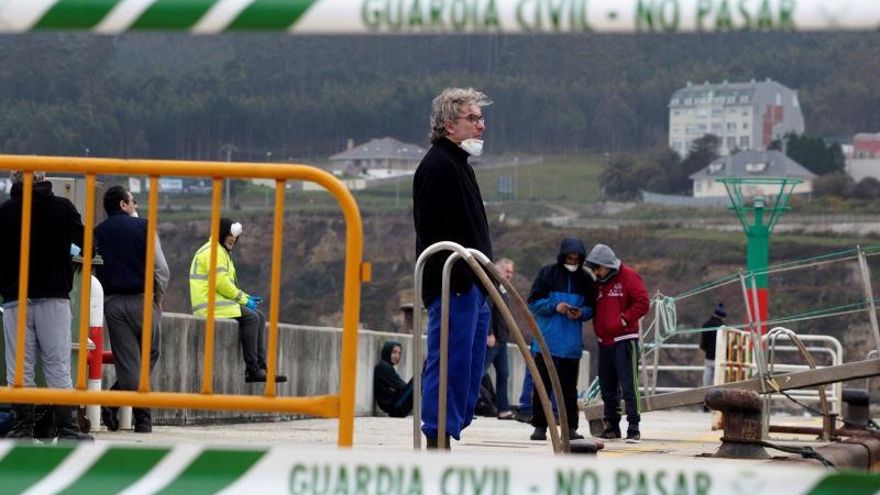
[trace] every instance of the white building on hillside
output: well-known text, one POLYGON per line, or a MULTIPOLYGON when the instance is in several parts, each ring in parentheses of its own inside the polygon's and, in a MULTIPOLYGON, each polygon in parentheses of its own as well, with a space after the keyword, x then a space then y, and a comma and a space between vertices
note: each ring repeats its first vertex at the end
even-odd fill
MULTIPOLYGON (((726 188, 723 183, 716 181, 722 178, 797 178, 803 181, 795 187, 793 192, 797 194, 812 192, 812 183, 816 176, 804 167, 777 150, 765 151, 758 151, 750 150, 736 153, 732 155, 718 158, 703 169, 689 176, 693 183, 693 197, 698 198, 727 196, 726 188)), ((748 196, 763 195, 775 195, 778 191, 778 187, 754 185, 743 188, 743 193, 748 196)))
POLYGON ((404 143, 393 138, 386 137, 379 139, 373 139, 368 142, 355 146, 351 142, 346 150, 331 156, 328 159, 334 170, 343 170, 348 173, 354 174, 365 173, 369 170, 377 169, 388 170, 403 170, 414 171, 427 151, 423 148, 414 144, 404 143))
POLYGON ((720 154, 724 156, 740 150, 766 150, 772 141, 792 132, 799 134, 804 133, 804 121, 799 102, 797 92, 769 79, 763 82, 730 83, 694 85, 690 83, 673 94, 669 104, 669 146, 682 156, 686 156, 693 141, 707 134, 712 134, 721 138, 720 154))
POLYGON ((846 161, 846 171, 857 183, 865 178, 870 177, 880 180, 880 133, 873 134, 867 133, 859 133, 854 136, 852 146, 845 147, 846 161))

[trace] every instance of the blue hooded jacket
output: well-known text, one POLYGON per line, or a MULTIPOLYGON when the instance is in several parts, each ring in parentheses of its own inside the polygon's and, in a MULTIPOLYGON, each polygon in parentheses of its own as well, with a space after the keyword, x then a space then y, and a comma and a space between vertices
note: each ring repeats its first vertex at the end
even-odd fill
MULTIPOLYGON (((592 319, 595 303, 595 294, 592 281, 580 267, 586 258, 586 250, 584 245, 579 239, 565 238, 561 244, 556 263, 542 267, 531 288, 528 298, 529 307, 535 317, 550 350, 551 356, 572 359, 580 359, 584 348, 582 332, 583 322, 592 319), (555 310, 560 301, 582 309, 582 318, 573 320, 555 310), (579 269, 574 272, 569 272, 564 265, 566 253, 577 252, 579 269)), ((533 341, 531 348, 533 352, 540 352, 537 343, 533 341)))

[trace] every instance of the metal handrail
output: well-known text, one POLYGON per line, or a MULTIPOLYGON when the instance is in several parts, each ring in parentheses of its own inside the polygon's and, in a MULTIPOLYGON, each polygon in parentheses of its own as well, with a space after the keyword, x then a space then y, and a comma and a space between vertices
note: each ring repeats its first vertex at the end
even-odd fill
MULTIPOLYGON (((481 282, 508 325, 526 364, 533 376, 540 376, 521 331, 493 282, 484 270, 488 271, 508 292, 514 303, 524 311, 539 347, 550 375, 554 393, 561 398, 561 388, 552 358, 541 334, 525 303, 510 283, 504 279, 494 266, 489 258, 477 250, 465 248, 459 244, 449 241, 441 241, 426 248, 416 261, 414 279, 415 284, 413 339, 416 343, 413 362, 414 371, 413 447, 417 450, 421 449, 420 412, 421 379, 418 367, 422 361, 421 348, 423 302, 421 298, 424 266, 432 255, 442 251, 453 251, 444 263, 441 285, 440 386, 438 401, 438 447, 445 447, 446 388, 448 345, 448 323, 449 289, 452 265, 459 259, 465 260, 473 272, 481 282)), ((567 422, 561 422, 562 435, 558 435, 556 422, 552 413, 552 406, 542 380, 535 380, 535 389, 547 417, 554 453, 570 451, 567 422)), ((565 417, 565 404, 558 406, 561 418, 565 417)))
MULTIPOLYGON (((11 387, 0 389, 0 400, 15 403, 47 403, 67 405, 93 404, 120 406, 239 410, 274 412, 299 412, 325 417, 339 417, 338 446, 352 446, 357 360, 357 330, 360 306, 360 283, 369 278, 369 265, 362 262, 363 240, 362 220, 354 197, 339 179, 319 168, 302 165, 280 164, 177 161, 0 155, 0 170, 23 170, 23 182, 21 247, 18 301, 27 300, 33 172, 41 170, 85 175, 87 184, 84 226, 82 292, 89 295, 91 275, 95 198, 94 188, 97 175, 147 175, 150 181, 150 197, 147 220, 148 236, 155 237, 158 205, 158 180, 160 176, 211 177, 213 181, 208 309, 206 323, 203 377, 201 393, 150 392, 149 356, 152 314, 154 242, 148 242, 146 251, 141 371, 138 391, 87 391, 85 382, 86 342, 88 331, 88 297, 81 297, 79 340, 78 377, 75 390, 23 388, 23 345, 17 346, 15 357, 15 376, 11 387), (280 305, 281 235, 284 206, 284 188, 286 180, 302 180, 319 183, 334 196, 339 204, 346 222, 346 240, 343 306, 343 327, 339 394, 307 397, 276 397, 275 382, 277 359, 278 309, 280 305), (267 376, 263 397, 244 395, 212 395, 214 340, 214 297, 222 178, 259 178, 275 180, 276 191, 269 320, 267 376)), ((20 305, 16 342, 24 342, 27 305, 20 305)))
MULTIPOLYGON (((772 380, 775 352, 775 348, 776 340, 781 337, 787 338, 793 342, 798 348, 802 356, 807 363, 810 369, 816 369, 816 364, 812 357, 805 347, 802 341, 794 331, 783 327, 774 327, 766 334, 762 340, 769 343, 770 350, 768 363, 767 376, 772 380)), ((827 400, 827 395, 823 385, 819 385, 817 388, 822 417, 825 418, 829 417, 829 410, 827 400)), ((769 406, 763 410, 763 423, 765 427, 769 426, 769 406)), ((830 438, 822 438, 828 441, 830 438)))

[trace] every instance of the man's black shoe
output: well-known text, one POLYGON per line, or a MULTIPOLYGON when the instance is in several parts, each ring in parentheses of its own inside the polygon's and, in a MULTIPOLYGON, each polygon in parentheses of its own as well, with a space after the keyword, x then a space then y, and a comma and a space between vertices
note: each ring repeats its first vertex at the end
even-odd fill
POLYGON ((579 434, 576 430, 569 430, 569 440, 580 440, 584 438, 584 436, 579 434))
POLYGON ((610 428, 606 428, 599 436, 599 438, 608 440, 619 439, 621 438, 621 431, 618 429, 610 428))
POLYGON ((108 407, 104 406, 106 407, 101 407, 101 419, 106 428, 110 431, 114 432, 119 430, 119 423, 117 413, 118 408, 112 407, 108 407))
POLYGON ((524 423, 531 423, 532 419, 532 415, 527 413, 523 413, 522 411, 518 411, 516 414, 514 419, 519 422, 524 423))
POLYGON ((537 441, 545 441, 547 438, 547 427, 536 427, 530 437, 530 440, 537 441))
POLYGON ((258 383, 265 382, 267 377, 266 373, 262 370, 251 372, 247 372, 245 378, 245 383, 258 383))
MULTIPOLYGON (((426 437, 426 448, 429 450, 438 450, 438 441, 437 437, 426 437)), ((451 450, 451 439, 450 435, 446 435, 446 440, 444 448, 446 450, 451 450)))
POLYGON ((134 427, 134 431, 137 433, 151 433, 152 431, 152 427, 150 423, 149 423, 143 422, 145 423, 136 423, 134 427))
POLYGON ((637 430, 627 430, 627 436, 625 442, 631 444, 636 444, 640 443, 640 432, 637 430))
MULTIPOLYGON (((267 379, 267 375, 265 370, 261 370, 257 372, 252 372, 246 373, 245 379, 246 383, 264 383, 267 379)), ((284 375, 275 375, 275 383, 284 383, 288 381, 288 378, 284 375)))

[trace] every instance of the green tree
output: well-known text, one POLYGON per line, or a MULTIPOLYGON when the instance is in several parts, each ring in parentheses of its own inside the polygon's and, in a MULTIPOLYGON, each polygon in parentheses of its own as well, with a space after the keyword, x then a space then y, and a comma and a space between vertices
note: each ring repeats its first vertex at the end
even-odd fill
POLYGON ((636 162, 632 156, 627 154, 618 154, 611 157, 604 167, 600 174, 600 182, 604 195, 610 199, 623 200, 631 200, 637 197, 643 185, 643 180, 636 162))
POLYGON ((880 198, 880 181, 872 177, 866 177, 857 183, 853 189, 851 195, 854 199, 873 200, 880 198))
POLYGON ((841 198, 845 198, 849 197, 854 187, 854 180, 849 176, 842 173, 836 173, 832 174, 828 174, 819 177, 813 181, 813 194, 818 197, 833 196, 841 198))
POLYGON ((641 174, 646 183, 643 189, 654 192, 671 194, 675 192, 675 178, 680 171, 682 161, 678 153, 668 147, 650 154, 642 168, 641 174))
POLYGON ((692 142, 688 155, 681 161, 676 170, 668 179, 669 192, 677 194, 689 194, 692 190, 692 184, 689 176, 707 166, 713 161, 719 157, 718 151, 720 146, 721 141, 718 136, 711 134, 705 134, 692 142))
MULTIPOLYGON (((843 172, 845 166, 845 159, 841 147, 838 143, 827 144, 823 138, 804 134, 789 133, 784 137, 785 147, 785 152, 788 157, 802 165, 814 173, 821 175, 843 172)), ((781 144, 778 140, 771 144, 772 149, 781 149, 781 144)))

